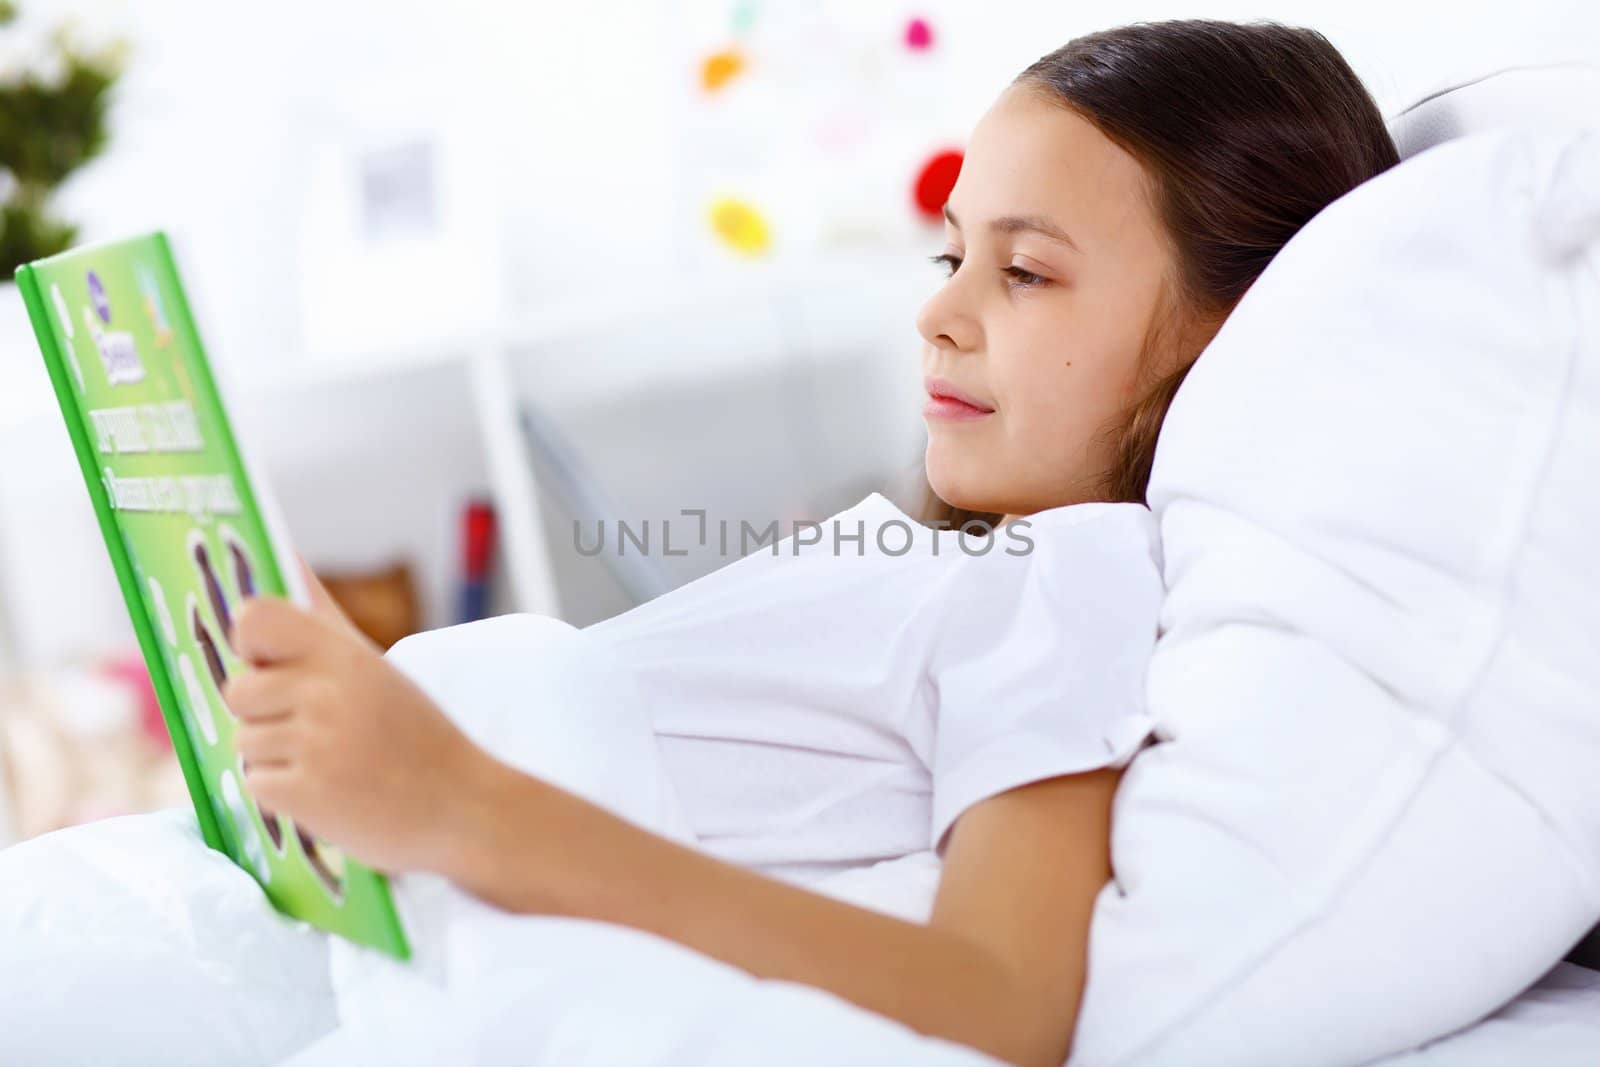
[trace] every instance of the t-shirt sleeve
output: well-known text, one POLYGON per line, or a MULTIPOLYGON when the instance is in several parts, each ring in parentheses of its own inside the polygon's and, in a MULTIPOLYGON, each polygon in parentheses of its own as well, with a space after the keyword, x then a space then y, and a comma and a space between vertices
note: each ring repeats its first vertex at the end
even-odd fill
POLYGON ((942 852, 949 827, 972 805, 1013 788, 1052 777, 1127 763, 1152 730, 1145 703, 1145 673, 1156 640, 1162 591, 1157 526, 1147 507, 1130 503, 1084 504, 1046 513, 1023 532, 1033 545, 1027 552, 1013 535, 997 536, 988 555, 971 557, 936 609, 944 615, 928 671, 936 696, 932 760, 932 843, 942 852))

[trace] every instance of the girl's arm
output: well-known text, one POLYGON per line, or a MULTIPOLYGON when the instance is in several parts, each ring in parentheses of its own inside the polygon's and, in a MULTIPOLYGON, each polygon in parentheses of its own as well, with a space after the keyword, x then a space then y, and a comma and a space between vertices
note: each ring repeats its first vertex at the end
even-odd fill
POLYGON ((1110 803, 1120 773, 1101 771, 1052 779, 1003 793, 968 810, 953 828, 931 920, 924 927, 762 876, 654 835, 549 784, 530 778, 479 753, 461 773, 467 792, 440 811, 438 872, 502 909, 604 920, 663 936, 757 975, 817 986, 925 1033, 971 1046, 1011 1063, 1059 1067, 1067 1057, 1084 980, 1088 928, 1096 895, 1110 876, 1108 853, 1110 803))
POLYGON ((382 870, 433 869, 501 908, 604 920, 663 936, 761 977, 783 979, 819 987, 926 1034, 962 1043, 1016 1064, 1060 1066, 1068 1054, 1084 980, 1088 928, 1095 898, 1108 879, 1110 806, 1119 773, 1102 771, 1055 778, 1000 794, 969 809, 953 827, 929 924, 907 922, 776 881, 649 833, 580 798, 498 762, 471 743, 423 692, 350 625, 315 583, 316 610, 308 613, 277 597, 249 597, 234 614, 232 646, 256 669, 227 679, 222 696, 241 721, 235 737, 255 799, 382 870))

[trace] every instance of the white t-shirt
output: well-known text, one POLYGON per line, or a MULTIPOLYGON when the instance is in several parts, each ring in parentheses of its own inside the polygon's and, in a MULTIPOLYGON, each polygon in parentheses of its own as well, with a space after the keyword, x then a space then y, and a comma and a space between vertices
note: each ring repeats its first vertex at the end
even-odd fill
POLYGON ((989 539, 921 526, 877 492, 812 529, 799 530, 695 581, 584 631, 631 668, 651 710, 664 765, 701 846, 720 858, 810 884, 844 871, 941 850, 946 830, 972 805, 1012 788, 1049 777, 1127 763, 1150 731, 1144 700, 1144 674, 1155 641, 1162 586, 1156 524, 1147 507, 1129 503, 1084 503, 1052 509, 996 530, 989 539))

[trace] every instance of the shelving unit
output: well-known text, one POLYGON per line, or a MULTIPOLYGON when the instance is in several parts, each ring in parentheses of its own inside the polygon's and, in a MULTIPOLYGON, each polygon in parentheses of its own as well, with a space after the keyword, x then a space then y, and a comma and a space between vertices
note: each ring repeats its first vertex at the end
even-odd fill
MULTIPOLYGON (((385 351, 304 354, 296 358, 215 358, 242 433, 277 489, 296 543, 318 565, 365 566, 381 551, 418 560, 428 627, 453 623, 454 520, 439 504, 486 492, 501 518, 496 610, 563 613, 541 494, 518 421, 521 404, 532 403, 580 424, 590 407, 624 407, 670 393, 694 401, 736 381, 762 382, 757 399, 783 405, 782 417, 767 429, 815 455, 817 466, 848 465, 872 451, 897 452, 913 447, 916 349, 911 316, 927 280, 910 252, 850 253, 825 261, 732 267, 717 276, 666 280, 639 296, 566 301, 465 336, 429 338, 385 351), (858 397, 840 396, 824 379, 873 397, 906 396, 906 418, 870 427, 858 397), (424 465, 413 481, 392 466, 424 465)), ((100 648, 124 636, 121 603, 95 579, 94 562, 61 595, 77 600, 78 620, 40 619, 44 582, 21 574, 20 610, 30 614, 23 655, 45 661, 76 643, 100 648)), ((0 434, 49 452, 59 414, 35 358, 11 359, 0 350, 0 434)), ((46 537, 27 530, 7 561, 5 542, 26 510, 67 523, 82 486, 41 471, 39 483, 20 487, 28 508, 6 507, 7 475, 0 475, 0 598, 12 572, 46 537)), ((684 463, 703 463, 707 444, 687 421, 648 458, 673 478, 671 456, 692 443, 684 463)), ((92 553, 91 541, 77 533, 47 542, 75 556, 92 553)), ((665 485, 641 506, 657 507, 673 487, 665 485)), ((15 352, 20 340, 13 325, 5 348, 15 352)), ((32 357, 31 334, 22 333, 23 355, 32 357)))

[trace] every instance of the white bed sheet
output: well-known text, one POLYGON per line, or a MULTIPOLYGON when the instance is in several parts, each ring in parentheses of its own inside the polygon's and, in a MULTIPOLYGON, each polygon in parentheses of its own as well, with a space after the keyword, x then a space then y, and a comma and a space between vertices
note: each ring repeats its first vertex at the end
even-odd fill
POLYGON ((1385 1059, 1382 1067, 1506 1067, 1524 1065, 1543 1067, 1592 1067, 1600 1062, 1600 972, 1564 962, 1510 1005, 1479 1024, 1413 1052, 1385 1059))
MULTIPOLYGON (((701 969, 699 961, 674 961, 670 951, 651 964, 618 943, 591 956, 591 968, 558 981, 541 978, 519 980, 433 1007, 419 1001, 394 1017, 398 1024, 367 1032, 337 1031, 285 1062, 287 1067, 339 1067, 354 1062, 489 1064, 632 1065, 639 1067, 721 1067, 757 1063, 781 1067, 809 1065, 924 1064, 934 1067, 993 1067, 995 1061, 941 1042, 931 1041, 814 990, 701 969), (635 965, 611 972, 607 966, 630 956, 635 965)), ((1600 1059, 1600 973, 1563 963, 1526 994, 1484 1022, 1416 1051, 1383 1060, 1369 1067, 1593 1067, 1600 1059)))
MULTIPOLYGON (((928 1040, 819 991, 787 983, 761 982, 670 943, 631 931, 570 920, 547 920, 529 932, 526 948, 578 961, 570 966, 525 969, 447 997, 416 990, 411 1004, 395 1003, 383 1027, 338 1030, 323 939, 272 911, 249 876, 205 849, 186 811, 111 820, 0 851, 0 1062, 36 1065, 106 1062, 124 1065, 288 1064, 294 1067, 359 1063, 503 1063, 675 1067, 727 1064, 927 1064, 931 1067, 992 1067, 992 1061, 949 1044, 928 1040)), ((1415 1052, 1383 1061, 1383 1067, 1591 1067, 1600 1062, 1600 973, 1563 963, 1522 997, 1481 1024, 1415 1052)))

